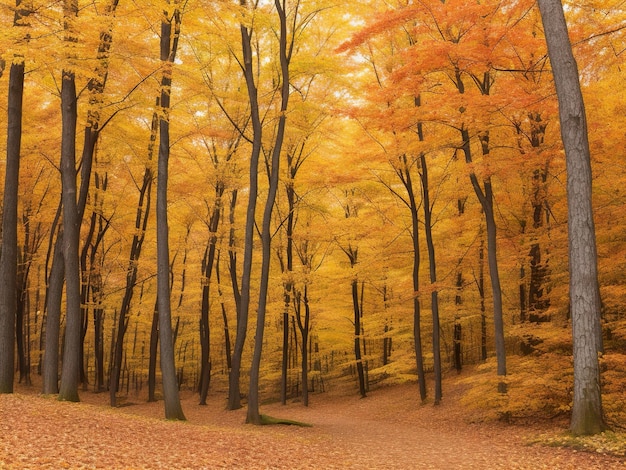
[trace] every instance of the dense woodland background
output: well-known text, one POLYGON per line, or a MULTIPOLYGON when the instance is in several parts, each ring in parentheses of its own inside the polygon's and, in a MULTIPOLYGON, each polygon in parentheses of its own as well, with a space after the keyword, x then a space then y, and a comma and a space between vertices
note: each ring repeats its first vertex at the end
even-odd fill
MULTIPOLYGON (((260 145, 259 196, 251 276, 251 312, 258 310, 262 232, 271 234, 271 255, 260 380, 262 400, 285 400, 342 386, 362 395, 378 385, 411 382, 424 370, 422 396, 441 398, 436 376, 477 364, 466 401, 507 419, 539 413, 549 416, 568 412, 572 398, 571 329, 569 313, 565 162, 560 137, 557 102, 538 9, 532 1, 297 1, 285 3, 284 37, 272 2, 191 1, 174 3, 116 0, 49 2, 2 3, 1 116, 8 116, 9 68, 20 63, 25 71, 20 155, 16 345, 16 381, 41 384, 52 285, 59 276, 53 262, 61 215, 62 74, 73 73, 77 92, 76 162, 79 188, 89 188, 80 231, 80 293, 81 327, 80 382, 84 391, 111 392, 111 403, 148 389, 151 361, 157 384, 155 307, 157 299, 156 180, 160 120, 169 122, 169 275, 175 360, 179 388, 226 393, 240 300, 250 161, 255 142, 260 145), (495 373, 494 295, 501 296, 507 366, 505 379, 495 373), (278 188, 267 232, 262 219, 271 173, 278 177, 278 188), (244 71, 249 64, 259 101, 252 103, 244 71), (94 144, 90 184, 85 187, 85 158, 94 144), (288 105, 282 95, 284 57, 288 59, 288 105), (171 39, 163 53, 163 24, 171 25, 171 39), (243 30, 248 31, 249 63, 242 54, 243 30), (489 216, 494 224, 496 246, 489 245, 489 216), (277 147, 280 160, 278 174, 271 154, 277 147), (282 120, 285 126, 282 146, 277 142, 282 120), (497 393, 501 381, 505 381, 507 393, 497 393), (278 46, 286 37, 287 55, 278 46)), ((605 412, 610 425, 622 425, 626 358, 624 205, 626 201, 624 65, 626 5, 620 0, 564 2, 586 103, 594 180, 594 200, 605 353, 601 358, 605 412)), ((241 363, 244 396, 253 353, 256 316, 251 313, 241 363)), ((6 148, 7 119, 2 117, 1 147, 6 148)), ((65 325, 65 306, 60 315, 61 336, 65 325)))

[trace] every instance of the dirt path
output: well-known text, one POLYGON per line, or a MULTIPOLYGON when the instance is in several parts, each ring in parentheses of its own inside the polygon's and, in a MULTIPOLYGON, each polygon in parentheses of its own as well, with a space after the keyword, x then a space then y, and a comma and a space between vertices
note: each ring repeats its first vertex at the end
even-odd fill
POLYGON ((83 394, 81 404, 61 403, 54 399, 22 394, 0 395, 0 469, 48 469, 69 468, 118 469, 299 469, 591 469, 606 470, 626 468, 626 462, 621 458, 566 449, 526 444, 528 438, 541 430, 498 424, 469 424, 453 395, 437 407, 429 405, 417 406, 413 403, 415 389, 409 385, 375 391, 366 399, 315 395, 309 408, 293 403, 284 407, 276 404, 264 406, 262 412, 270 415, 305 421, 314 425, 309 428, 286 426, 256 427, 243 425, 246 410, 224 411, 224 394, 213 396, 206 407, 199 407, 195 396, 187 396, 182 404, 189 422, 167 422, 162 419, 162 403, 151 404, 141 403, 113 410, 105 407, 106 395, 83 394))

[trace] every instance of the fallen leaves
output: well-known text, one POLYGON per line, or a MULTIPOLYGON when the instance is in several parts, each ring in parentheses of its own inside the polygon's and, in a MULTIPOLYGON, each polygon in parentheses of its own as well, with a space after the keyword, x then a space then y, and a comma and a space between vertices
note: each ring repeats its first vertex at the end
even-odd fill
MULTIPOLYGON (((225 412, 221 395, 210 397, 208 406, 199 406, 194 395, 185 396, 183 406, 189 422, 170 422, 163 419, 162 403, 142 403, 117 409, 106 408, 104 395, 84 394, 82 399, 91 403, 69 403, 34 395, 0 395, 0 469, 214 469, 225 468, 234 469, 403 468, 523 469, 527 468, 602 469, 623 468, 623 459, 605 454, 611 447, 611 435, 589 445, 592 452, 579 452, 575 449, 528 444, 532 429, 495 423, 468 424, 456 397, 450 394, 440 406, 418 405, 415 388, 409 385, 373 391, 367 399, 316 394, 309 409, 297 404, 264 406, 264 412, 314 424, 309 428, 287 426, 244 426, 245 410, 225 412)), ((546 439, 535 442, 554 445, 546 439)))

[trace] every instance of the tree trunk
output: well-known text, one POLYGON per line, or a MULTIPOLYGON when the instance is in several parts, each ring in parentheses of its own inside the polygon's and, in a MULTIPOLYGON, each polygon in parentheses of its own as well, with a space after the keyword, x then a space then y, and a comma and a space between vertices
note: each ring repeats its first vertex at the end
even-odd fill
POLYGON ((229 392, 227 409, 232 410, 241 408, 240 378, 242 357, 247 331, 250 299, 253 240, 255 225, 256 204, 258 196, 258 168, 262 142, 262 126, 259 112, 257 88, 254 82, 253 57, 251 43, 251 31, 242 23, 240 27, 242 41, 243 61, 243 71, 247 87, 253 131, 253 138, 249 174, 249 195, 246 216, 246 222, 244 240, 244 255, 239 307, 237 317, 237 327, 234 350, 232 357, 232 366, 229 376, 229 392))
MULTIPOLYGON (((481 186, 475 173, 473 170, 470 174, 470 180, 481 205, 485 219, 487 234, 487 255, 492 291, 495 345, 497 362, 497 374, 504 379, 506 375, 506 355, 504 337, 502 302, 502 295, 497 258, 497 232, 493 204, 493 193, 490 177, 486 178, 483 182, 484 190, 481 186)), ((470 138, 468 129, 461 128, 462 146, 467 164, 472 162, 472 156, 470 146, 470 138)), ((489 134, 486 132, 479 136, 485 157, 489 152, 489 134)), ((497 389, 502 393, 506 392, 506 383, 501 379, 497 389)))
POLYGON ((361 351, 361 314, 359 305, 358 286, 358 282, 356 278, 354 278, 351 283, 354 317, 354 349, 360 394, 362 398, 366 398, 366 388, 363 363, 361 351))
POLYGON ((148 402, 156 402, 156 369, 158 349, 159 333, 158 297, 157 297, 154 308, 152 321, 151 325, 151 329, 149 351, 148 383, 148 402))
POLYGON ((570 431, 577 435, 601 433, 606 427, 603 417, 598 352, 602 350, 601 340, 600 305, 597 271, 597 256, 592 201, 592 178, 585 109, 579 81, 579 74, 569 39, 563 8, 560 0, 538 0, 558 97, 562 139, 565 149, 567 173, 569 255, 570 279, 570 298, 573 335, 574 375, 574 393, 570 431))
POLYGON ((162 375, 166 419, 175 420, 185 420, 179 397, 171 322, 169 239, 167 204, 168 170, 170 146, 169 137, 169 123, 168 114, 170 106, 171 78, 172 70, 178 43, 180 23, 180 10, 175 9, 171 18, 164 18, 161 24, 161 61, 164 68, 161 83, 160 143, 159 148, 157 183, 157 273, 160 352, 160 360, 162 375), (172 35, 172 22, 174 22, 174 31, 172 35))
MULTIPOLYGON (((425 156, 422 152, 420 156, 422 191, 425 231, 429 261, 429 271, 431 287, 435 285, 437 281, 435 252, 432 231, 432 209, 430 201, 428 170, 425 156)), ((439 307, 438 300, 438 291, 433 289, 431 295, 431 307, 433 324, 432 341, 435 382, 435 389, 434 404, 436 405, 440 403, 442 396, 442 381, 441 358, 440 335, 439 307)), ((419 125, 421 136, 421 122, 419 125)))
POLYGON ((230 333, 227 313, 226 309, 226 305, 223 299, 223 293, 221 289, 220 262, 220 251, 218 251, 217 259, 216 264, 216 277, 218 288, 218 295, 220 299, 221 310, 224 327, 224 338, 225 344, 224 344, 227 368, 229 370, 231 367, 231 346, 230 333))
POLYGON ((209 240, 203 261, 203 278, 201 308, 200 331, 201 355, 200 396, 200 405, 206 405, 206 401, 209 387, 211 370, 210 347, 210 324, 209 320, 210 300, 210 286, 213 269, 215 262, 217 247, 217 231, 219 227, 221 208, 221 199, 225 189, 223 183, 218 182, 215 188, 216 196, 215 205, 212 211, 209 222, 209 240))
POLYGON ((481 330, 481 360, 486 362, 487 356, 487 331, 486 312, 484 278, 484 236, 481 225, 480 236, 479 259, 479 277, 477 281, 480 300, 481 330))
POLYGON ((65 270, 66 288, 66 323, 62 370, 59 392, 59 399, 66 401, 79 401, 78 391, 79 377, 81 337, 80 279, 79 254, 79 217, 77 204, 76 165, 76 151, 75 147, 77 110, 77 99, 74 73, 64 70, 62 76, 62 122, 63 126, 61 152, 62 197, 63 201, 63 254, 65 270))
MULTIPOLYGON (((128 324, 127 317, 130 311, 134 290, 137 280, 138 263, 141 253, 150 213, 152 193, 153 173, 151 165, 158 128, 158 116, 155 111, 152 118, 150 141, 148 148, 148 162, 144 170, 143 181, 140 189, 135 220, 135 231, 131 244, 124 293, 117 323, 117 329, 116 340, 114 344, 113 361, 109 383, 110 403, 112 407, 116 407, 116 394, 118 390, 122 363, 124 339, 128 324)), ((157 105, 161 104, 160 99, 156 99, 157 105)))
POLYGON ((265 204, 262 225, 261 239, 262 245, 262 259, 255 342, 252 364, 250 374, 250 387, 248 401, 247 422, 254 424, 261 424, 259 409, 259 398, 258 394, 260 366, 265 322, 271 253, 271 227, 272 213, 274 206, 279 183, 280 156, 285 133, 286 115, 290 93, 289 72, 289 63, 291 55, 291 49, 287 51, 287 33, 286 14, 284 1, 274 0, 280 21, 279 51, 281 70, 281 104, 279 121, 272 153, 268 194, 265 204))
POLYGON ((410 210, 412 223, 411 233, 413 248, 413 265, 412 270, 413 292, 413 333, 418 382, 421 401, 426 400, 427 392, 425 378, 422 341, 421 336, 421 309, 420 300, 418 296, 419 288, 419 275, 420 259, 418 203, 416 199, 408 160, 406 155, 402 155, 396 173, 402 182, 407 192, 408 200, 408 206, 410 210))
POLYGON ((16 309, 17 246, 17 219, 19 172, 22 125, 22 111, 24 76, 24 62, 11 64, 9 83, 7 139, 7 151, 3 203, 2 242, 0 263, 0 393, 13 393, 16 309))
POLYGON ((46 304, 46 310, 45 347, 43 359, 43 386, 42 390, 43 394, 57 394, 59 390, 58 386, 59 374, 59 353, 60 331, 60 323, 62 296, 64 279, 63 241, 63 232, 61 227, 58 232, 56 241, 54 243, 51 268, 47 284, 48 284, 46 304))
POLYGON ((301 368, 302 390, 303 405, 307 407, 309 403, 308 370, 309 366, 308 361, 309 355, 308 355, 310 324, 310 307, 308 295, 308 287, 306 283, 304 285, 303 296, 304 314, 303 316, 299 304, 296 310, 296 314, 302 339, 301 346, 301 368))

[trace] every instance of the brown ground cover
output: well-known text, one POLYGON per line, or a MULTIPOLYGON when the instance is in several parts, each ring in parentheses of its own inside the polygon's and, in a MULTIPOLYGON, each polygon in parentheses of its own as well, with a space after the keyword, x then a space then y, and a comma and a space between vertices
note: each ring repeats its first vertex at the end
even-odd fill
POLYGON ((0 469, 211 469, 215 468, 246 469, 596 469, 606 470, 626 468, 626 462, 622 457, 528 443, 542 433, 556 433, 565 426, 563 422, 514 425, 495 422, 476 422, 458 402, 460 387, 447 387, 443 403, 438 406, 416 404, 417 391, 415 385, 401 385, 373 391, 366 399, 334 393, 315 394, 308 409, 296 402, 287 405, 271 404, 262 407, 262 413, 311 423, 312 427, 245 425, 245 410, 226 412, 224 391, 213 393, 207 406, 198 406, 195 394, 183 394, 183 406, 188 422, 170 422, 163 420, 163 403, 146 403, 138 399, 127 406, 115 409, 106 407, 108 394, 82 393, 82 403, 65 403, 20 388, 15 395, 0 395, 0 469))

